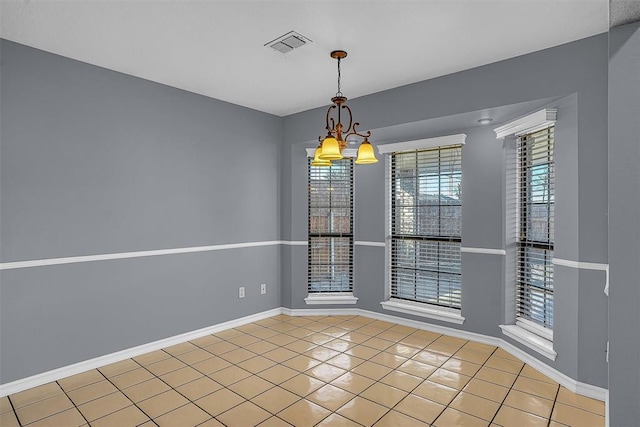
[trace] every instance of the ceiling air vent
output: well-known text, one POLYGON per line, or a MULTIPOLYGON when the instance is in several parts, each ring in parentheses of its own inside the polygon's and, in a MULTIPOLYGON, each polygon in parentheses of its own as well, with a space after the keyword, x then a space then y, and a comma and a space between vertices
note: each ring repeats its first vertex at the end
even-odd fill
POLYGON ((312 41, 306 37, 294 31, 291 31, 269 42, 264 45, 282 53, 287 53, 308 43, 311 43, 312 41))

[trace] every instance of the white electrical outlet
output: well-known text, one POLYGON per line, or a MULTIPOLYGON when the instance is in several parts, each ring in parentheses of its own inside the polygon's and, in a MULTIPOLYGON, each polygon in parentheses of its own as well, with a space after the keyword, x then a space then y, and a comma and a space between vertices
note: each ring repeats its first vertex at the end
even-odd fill
POLYGON ((261 294, 266 294, 267 290, 266 288, 266 284, 262 283, 260 288, 261 294))
POLYGON ((245 296, 245 289, 244 287, 240 287, 239 290, 239 298, 244 298, 245 296))

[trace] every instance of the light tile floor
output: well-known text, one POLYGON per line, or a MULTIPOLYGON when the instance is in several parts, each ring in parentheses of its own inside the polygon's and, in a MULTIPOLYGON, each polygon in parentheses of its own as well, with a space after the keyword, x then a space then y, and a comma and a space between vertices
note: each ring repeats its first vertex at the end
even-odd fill
POLYGON ((23 426, 197 426, 297 426, 490 426, 599 427, 605 424, 603 402, 576 395, 499 348, 359 316, 293 317, 281 315, 204 337, 63 379, 0 399, 0 425, 4 427, 23 426))

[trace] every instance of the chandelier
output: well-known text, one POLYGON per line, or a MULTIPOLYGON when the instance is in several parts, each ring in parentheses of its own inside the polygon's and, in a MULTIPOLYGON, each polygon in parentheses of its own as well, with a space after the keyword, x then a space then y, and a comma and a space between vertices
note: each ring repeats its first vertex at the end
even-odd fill
POLYGON ((378 162, 374 152, 374 147, 368 140, 372 132, 361 133, 357 129, 359 122, 353 122, 353 118, 351 110, 346 104, 347 99, 341 91, 341 71, 340 66, 341 60, 347 56, 347 51, 335 50, 330 53, 330 57, 337 60, 338 66, 338 90, 335 96, 331 98, 332 104, 328 109, 326 115, 326 126, 327 134, 325 138, 319 137, 318 139, 320 143, 315 152, 312 166, 332 166, 331 161, 342 159, 344 150, 347 146, 347 141, 351 141, 355 138, 361 138, 361 142, 357 153, 356 164, 372 164, 378 162), (342 122, 343 118, 348 125, 346 127, 342 122))

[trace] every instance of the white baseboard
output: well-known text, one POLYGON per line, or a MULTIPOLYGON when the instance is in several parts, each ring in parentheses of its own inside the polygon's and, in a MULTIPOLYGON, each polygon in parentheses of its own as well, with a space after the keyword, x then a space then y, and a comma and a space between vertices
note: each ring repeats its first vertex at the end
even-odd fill
POLYGON ((273 309, 192 331, 145 344, 120 351, 59 368, 0 385, 0 397, 2 397, 55 381, 66 377, 84 372, 164 348, 218 332, 277 315, 283 313, 281 308, 273 309))
POLYGON ((573 392, 592 398, 607 402, 609 390, 577 381, 560 372, 503 339, 413 320, 386 314, 355 308, 305 309, 276 308, 270 310, 156 341, 70 365, 4 384, 0 384, 0 397, 12 394, 70 376, 174 345, 228 329, 236 327, 280 314, 296 316, 358 315, 451 336, 486 344, 498 346, 573 392))
POLYGON ((530 355, 519 348, 508 342, 500 339, 501 343, 498 345, 503 349, 528 364, 532 367, 571 391, 581 395, 599 400, 605 401, 608 394, 608 390, 600 387, 580 382, 553 368, 536 358, 530 355))

